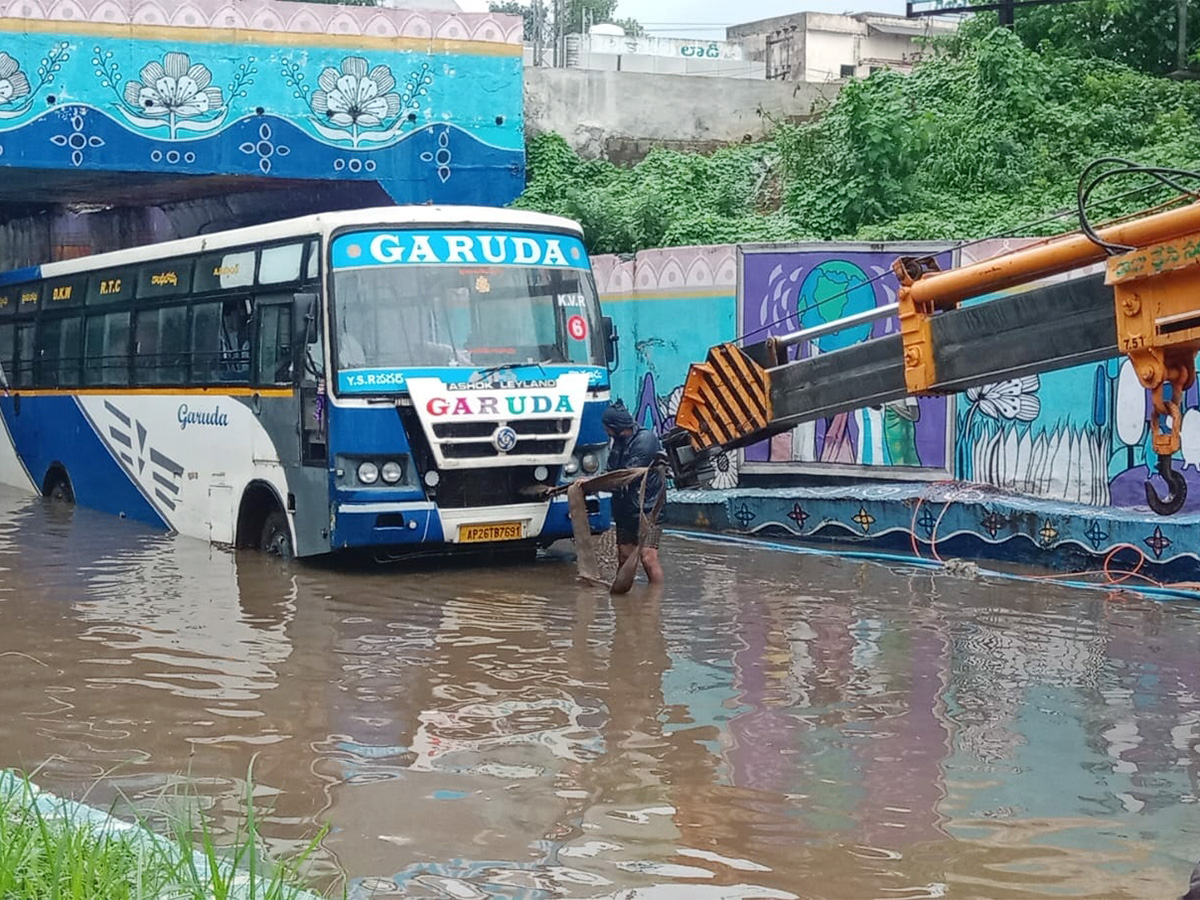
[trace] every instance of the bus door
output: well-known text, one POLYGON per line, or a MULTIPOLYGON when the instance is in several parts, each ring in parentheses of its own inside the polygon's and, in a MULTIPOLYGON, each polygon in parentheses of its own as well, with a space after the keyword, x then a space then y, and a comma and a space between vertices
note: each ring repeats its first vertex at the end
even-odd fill
POLYGON ((252 384, 257 391, 252 396, 252 407, 265 430, 271 446, 254 448, 255 462, 265 461, 276 457, 285 468, 291 469, 300 466, 299 401, 295 391, 292 351, 292 293, 258 295, 255 302, 256 345, 253 361, 252 384))
MULTIPOLYGON (((296 294, 290 291, 256 297, 256 348, 254 356, 254 386, 261 388, 259 397, 251 401, 285 472, 290 494, 284 500, 290 511, 295 513, 296 549, 301 555, 328 548, 328 482, 325 419, 321 384, 324 368, 322 348, 319 342, 308 344, 302 322, 296 321, 296 294)), ((314 298, 312 309, 319 307, 314 298)), ((261 458, 256 446, 256 460, 261 458)))

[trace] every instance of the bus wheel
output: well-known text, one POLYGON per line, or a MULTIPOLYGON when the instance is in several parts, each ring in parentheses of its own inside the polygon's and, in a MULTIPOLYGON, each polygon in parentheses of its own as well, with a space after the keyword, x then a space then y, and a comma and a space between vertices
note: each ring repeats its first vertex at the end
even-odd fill
POLYGON ((54 503, 74 504, 74 495, 68 478, 64 472, 56 471, 49 476, 47 486, 43 494, 54 503))
POLYGON ((276 509, 267 516, 264 524, 259 547, 264 552, 288 560, 294 558, 294 550, 286 516, 282 511, 276 509))

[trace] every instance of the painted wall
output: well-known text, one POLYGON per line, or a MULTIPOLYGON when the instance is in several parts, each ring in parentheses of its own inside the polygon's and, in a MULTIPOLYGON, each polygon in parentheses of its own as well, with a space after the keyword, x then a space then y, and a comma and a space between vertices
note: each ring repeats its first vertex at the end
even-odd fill
MULTIPOLYGON (((891 244, 886 250, 868 245, 814 243, 793 245, 747 245, 739 248, 740 292, 738 334, 756 342, 896 302, 897 285, 890 266, 897 256, 935 253, 942 245, 922 244, 891 244)), ((772 472, 863 475, 887 466, 889 477, 924 479, 951 477, 950 425, 953 421, 954 398, 932 397, 909 399, 809 423, 743 451, 744 471, 765 474, 772 472)), ((900 331, 895 316, 800 344, 796 351, 802 359, 900 331)), ((945 269, 951 266, 952 254, 942 254, 938 261, 945 269)))
MULTIPOLYGON (((710 345, 734 338, 736 331, 737 252, 733 245, 643 251, 630 260, 606 255, 593 258, 593 267, 605 314, 612 316, 620 337, 620 364, 612 379, 612 398, 622 400, 640 422, 661 432, 674 426, 674 418, 689 365, 703 359, 710 345)), ((728 488, 737 485, 736 455, 728 453, 715 485, 728 488)))
POLYGON ((0 166, 39 170, 209 175, 380 182, 395 201, 505 203, 523 188, 523 138, 521 25, 518 17, 390 10, 264 0, 192 0, 159 4, 151 0, 0 0, 0 166))
MULTIPOLYGON (((933 481, 955 478, 1047 500, 1129 508, 1145 506, 1144 484, 1156 459, 1151 447, 1149 399, 1126 360, 1116 359, 974 388, 951 398, 919 398, 811 423, 725 459, 714 487, 735 487, 745 475, 786 478, 798 475, 933 481)), ((923 245, 808 244, 696 247, 646 251, 629 260, 603 256, 593 260, 604 305, 621 330, 622 361, 614 380, 614 397, 623 397, 645 424, 669 429, 689 364, 703 361, 710 346, 752 332, 757 340, 894 301, 896 285, 890 261, 923 245)), ((1183 448, 1175 463, 1190 484, 1186 511, 1200 510, 1200 392, 1194 385, 1184 398, 1183 448)), ((800 353, 824 352, 895 331, 893 317, 800 347, 800 353)), ((960 251, 962 265, 1027 243, 1016 240, 985 242, 960 251)))
MULTIPOLYGON (((1138 381, 1131 364, 1123 357, 981 387, 961 394, 957 409, 955 470, 959 477, 1029 495, 1104 506, 1145 507, 1144 485, 1157 459, 1151 445, 1149 396, 1138 381)), ((1200 395, 1194 385, 1184 398, 1183 447, 1176 464, 1190 485, 1184 512, 1200 511, 1200 395)), ((1024 245, 1027 241, 990 241, 962 250, 964 264, 1024 245)), ((1099 266, 1078 273, 1103 271, 1099 266)))

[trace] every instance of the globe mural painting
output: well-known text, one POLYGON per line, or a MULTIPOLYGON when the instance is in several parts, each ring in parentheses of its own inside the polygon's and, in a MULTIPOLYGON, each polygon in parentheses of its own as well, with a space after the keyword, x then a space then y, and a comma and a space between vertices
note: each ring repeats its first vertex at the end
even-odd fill
MULTIPOLYGON (((859 266, 846 260, 835 259, 819 263, 803 276, 798 293, 797 312, 800 326, 806 328, 819 325, 872 309, 876 305, 871 280, 859 266)), ((868 338, 872 332, 870 323, 817 338, 809 343, 820 352, 828 352, 850 346, 868 338)))
MULTIPOLYGON (((884 465, 896 474, 907 470, 917 477, 948 477, 952 463, 948 450, 952 398, 931 398, 909 398, 879 407, 844 413, 809 423, 745 450, 746 471, 762 464, 774 472, 784 465, 790 470, 869 474, 884 465)), ((753 341, 839 320, 895 301, 895 279, 888 277, 898 249, 891 248, 885 253, 845 249, 831 259, 827 246, 809 251, 804 246, 759 251, 746 247, 741 255, 742 292, 739 331, 753 341)), ((802 356, 833 352, 898 330, 896 317, 886 317, 802 343, 796 351, 802 356)), ((912 247, 912 252, 930 252, 931 247, 912 247)), ((947 254, 942 265, 951 263, 947 254)))

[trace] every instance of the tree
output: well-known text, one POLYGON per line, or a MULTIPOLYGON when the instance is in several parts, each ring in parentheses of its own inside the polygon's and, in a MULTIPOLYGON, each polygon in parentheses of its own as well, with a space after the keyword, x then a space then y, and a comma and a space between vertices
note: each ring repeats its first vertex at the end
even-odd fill
POLYGON ((566 0, 562 3, 563 13, 562 33, 566 34, 577 33, 587 33, 588 27, 594 24, 612 22, 617 6, 617 0, 566 0))
POLYGON ((491 12, 522 16, 524 20, 523 35, 523 41, 527 43, 535 43, 539 25, 542 25, 542 41, 545 42, 547 37, 546 24, 550 17, 543 0, 532 0, 532 2, 522 2, 522 0, 504 0, 500 2, 493 1, 488 5, 491 12))
POLYGON ((640 37, 646 34, 645 30, 636 19, 629 17, 617 20, 613 23, 623 28, 627 36, 640 37))
MULTIPOLYGON (((552 47, 558 39, 565 35, 575 33, 586 33, 590 26, 599 23, 613 22, 618 0, 493 0, 489 5, 490 11, 522 16, 524 20, 523 38, 526 43, 538 43, 539 38, 543 46, 552 47)), ((637 36, 643 34, 645 30, 632 17, 614 22, 623 27, 627 34, 637 36)))
MULTIPOLYGON (((1079 57, 1108 59, 1151 74, 1164 75, 1176 69, 1178 21, 1176 0, 1084 0, 1018 9, 1013 30, 1030 49, 1079 57)), ((994 12, 975 16, 963 25, 963 31, 968 40, 974 40, 990 31, 998 22, 994 12)), ((1188 35, 1200 36, 1200 0, 1187 0, 1188 35)), ((1194 57, 1195 40, 1190 40, 1188 50, 1189 59, 1194 57)))

